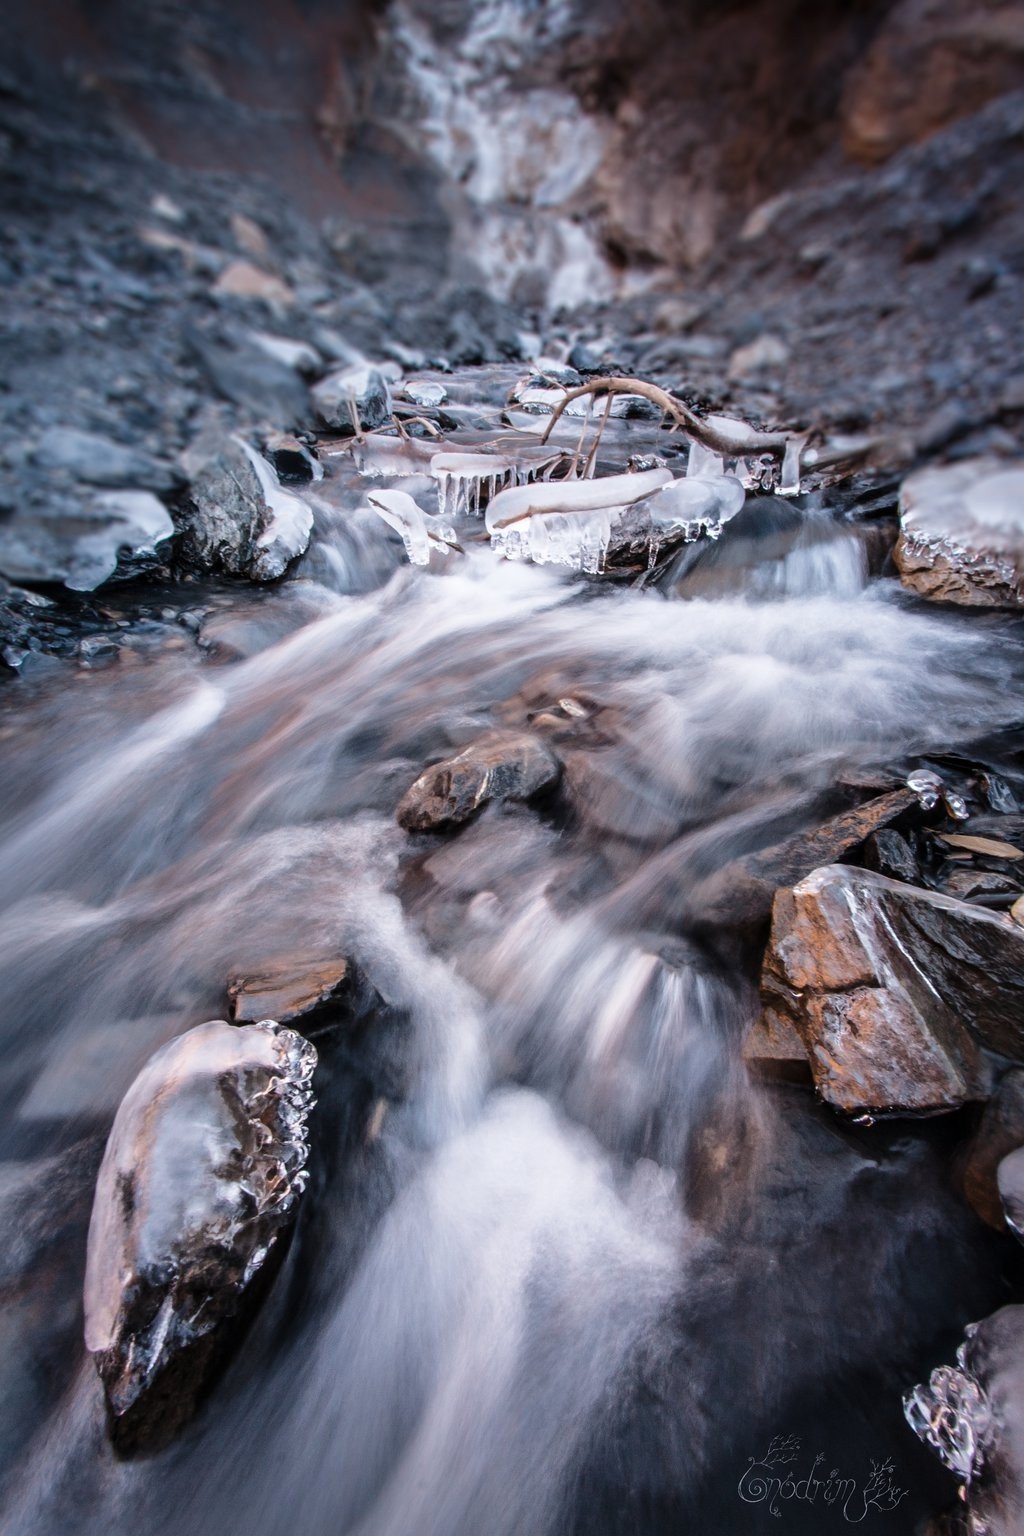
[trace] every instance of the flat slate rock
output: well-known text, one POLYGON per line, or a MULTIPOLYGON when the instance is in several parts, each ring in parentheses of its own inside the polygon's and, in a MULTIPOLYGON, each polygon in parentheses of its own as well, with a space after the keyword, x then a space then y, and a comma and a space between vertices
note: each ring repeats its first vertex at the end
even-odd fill
POLYGON ((988 1094, 988 1071, 980 1047, 1017 1061, 1024 1059, 1024 931, 1007 917, 855 867, 835 865, 816 870, 794 887, 780 890, 775 896, 771 934, 762 972, 762 994, 766 1011, 792 1024, 806 1045, 816 1086, 827 1101, 847 1112, 924 1112, 948 1109, 988 1094))

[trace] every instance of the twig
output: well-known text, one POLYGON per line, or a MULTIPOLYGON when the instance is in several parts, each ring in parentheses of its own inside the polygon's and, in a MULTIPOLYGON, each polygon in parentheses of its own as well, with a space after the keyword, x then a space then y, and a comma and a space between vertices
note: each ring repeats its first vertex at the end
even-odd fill
POLYGON ((628 393, 640 396, 659 406, 676 426, 714 452, 731 457, 768 453, 778 457, 783 455, 792 434, 784 432, 762 433, 750 429, 744 434, 726 434, 711 426, 665 390, 646 381, 618 376, 609 376, 593 380, 568 392, 555 408, 540 441, 546 443, 554 427, 570 402, 588 395, 628 393))

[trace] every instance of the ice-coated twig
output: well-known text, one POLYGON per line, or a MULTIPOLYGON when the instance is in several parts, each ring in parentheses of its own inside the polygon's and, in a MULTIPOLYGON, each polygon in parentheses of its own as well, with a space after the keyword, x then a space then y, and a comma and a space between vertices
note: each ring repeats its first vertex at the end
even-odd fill
POLYGON ((781 458, 793 434, 786 432, 763 433, 751 428, 745 433, 726 434, 709 425, 667 391, 647 381, 619 376, 608 376, 592 380, 567 392, 555 408, 540 441, 545 442, 566 408, 573 401, 586 395, 627 393, 641 396, 658 405, 677 427, 715 452, 731 457, 769 453, 781 458))

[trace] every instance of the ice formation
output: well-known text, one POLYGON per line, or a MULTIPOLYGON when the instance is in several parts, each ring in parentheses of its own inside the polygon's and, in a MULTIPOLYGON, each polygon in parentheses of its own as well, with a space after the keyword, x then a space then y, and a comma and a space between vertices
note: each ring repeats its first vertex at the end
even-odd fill
POLYGON ((665 545, 702 536, 717 537, 723 525, 742 508, 746 496, 742 485, 734 476, 711 474, 674 479, 668 469, 658 467, 638 473, 516 489, 500 493, 489 506, 486 520, 493 547, 507 558, 526 559, 538 564, 559 564, 591 574, 602 572, 609 550, 618 545, 631 553, 642 552, 651 566, 665 545))
POLYGON ((943 1365, 933 1370, 927 1384, 917 1385, 904 1399, 904 1411, 908 1422, 919 1438, 934 1449, 946 1466, 967 1483, 981 1470, 992 1434, 993 1424, 991 1407, 982 1386, 966 1371, 964 1360, 965 1344, 958 1351, 959 1369, 943 1365))
POLYGON ((89 1231, 84 1297, 86 1346, 95 1356, 113 1414, 122 1416, 147 1392, 181 1350, 206 1335, 237 1309, 241 1296, 293 1214, 307 1177, 306 1115, 314 1102, 309 1089, 318 1054, 301 1036, 269 1020, 240 1028, 215 1020, 193 1028, 156 1051, 134 1081, 118 1108, 98 1177, 89 1231))
POLYGON ((283 487, 273 467, 241 438, 236 438, 250 461, 259 480, 262 493, 270 514, 269 522, 256 542, 252 573, 259 580, 273 580, 283 575, 291 561, 307 549, 313 526, 313 513, 308 503, 301 497, 283 487))
POLYGON ((371 491, 367 497, 368 504, 387 524, 401 535, 410 563, 421 566, 428 566, 432 549, 459 548, 454 527, 442 518, 425 514, 409 493, 396 490, 371 491))
POLYGON ((499 492, 511 487, 526 485, 538 478, 545 479, 566 457, 561 449, 549 449, 528 443, 507 451, 438 451, 431 457, 430 468, 438 484, 439 515, 445 519, 479 514, 485 504, 499 492))

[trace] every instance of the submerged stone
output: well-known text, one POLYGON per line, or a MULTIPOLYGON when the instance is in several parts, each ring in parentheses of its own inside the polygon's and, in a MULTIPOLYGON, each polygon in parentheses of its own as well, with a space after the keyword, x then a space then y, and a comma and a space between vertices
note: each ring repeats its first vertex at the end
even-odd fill
POLYGON ((463 823, 489 801, 525 801, 557 782, 561 770, 558 759, 537 736, 526 734, 501 734, 480 738, 457 756, 429 767, 413 784, 400 802, 396 813, 398 821, 407 831, 433 831, 463 823))
POLYGON ((338 994, 349 977, 350 968, 347 959, 334 957, 303 959, 299 957, 282 957, 277 960, 268 962, 257 972, 238 973, 229 978, 228 989, 232 1019, 235 1024, 253 1023, 271 1017, 283 1024, 304 1017, 338 994))

